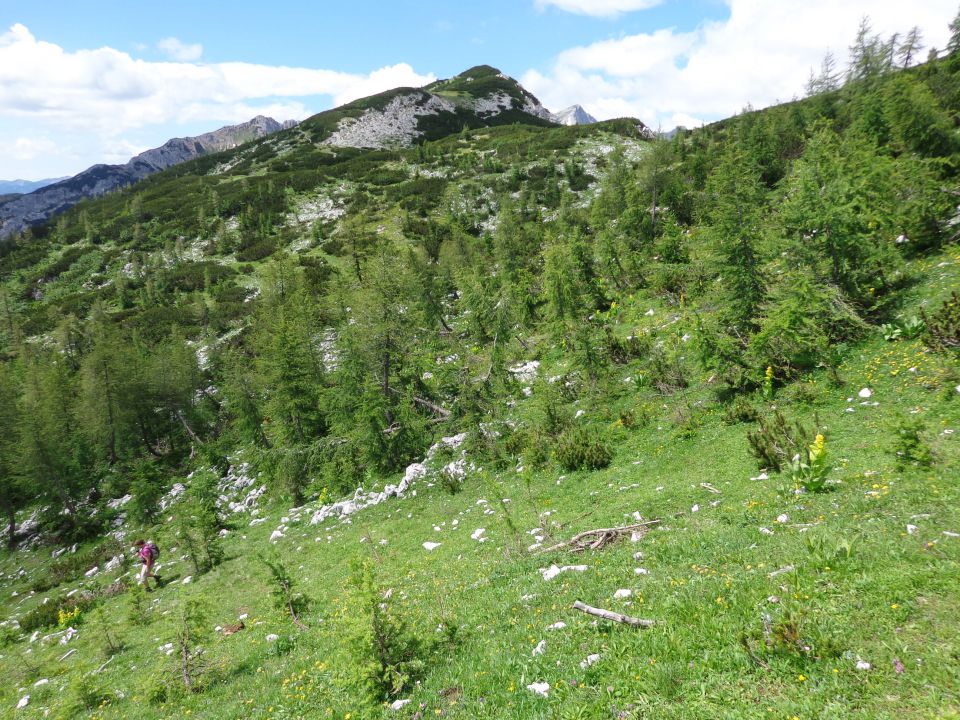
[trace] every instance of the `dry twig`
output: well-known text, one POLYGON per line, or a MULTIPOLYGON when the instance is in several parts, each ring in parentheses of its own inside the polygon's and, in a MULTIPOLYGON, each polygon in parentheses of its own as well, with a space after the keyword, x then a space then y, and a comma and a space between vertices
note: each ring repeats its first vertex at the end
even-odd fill
POLYGON ((650 520, 626 526, 607 528, 601 528, 582 532, 576 535, 571 539, 540 550, 535 554, 542 554, 568 548, 569 552, 581 552, 588 549, 593 550, 598 550, 615 541, 626 534, 636 532, 645 533, 652 526, 659 524, 661 520, 650 520))

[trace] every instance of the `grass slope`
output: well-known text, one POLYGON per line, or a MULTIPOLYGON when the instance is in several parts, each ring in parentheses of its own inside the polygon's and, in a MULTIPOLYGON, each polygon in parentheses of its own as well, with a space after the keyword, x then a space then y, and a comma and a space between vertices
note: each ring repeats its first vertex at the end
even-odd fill
MULTIPOLYGON (((836 486, 824 494, 799 494, 783 474, 762 479, 744 441, 747 425, 725 423, 707 387, 651 402, 628 381, 619 396, 601 406, 570 406, 585 413, 577 422, 606 426, 622 440, 611 468, 591 473, 472 472, 456 496, 422 479, 407 496, 360 512, 348 523, 308 524, 309 513, 273 506, 261 513, 270 520, 251 526, 248 515, 235 515, 225 563, 184 585, 189 571, 169 530, 158 529, 168 585, 150 597, 149 625, 130 625, 125 596, 105 600, 101 618, 91 611, 72 621, 80 633, 63 646, 58 639, 29 641, 9 632, 0 655, 0 706, 5 717, 404 718, 719 718, 951 718, 960 712, 958 561, 960 557, 959 400, 956 364, 913 341, 886 342, 876 335, 856 348, 839 371, 842 388, 824 374, 778 390, 771 403, 808 422, 816 414, 825 430, 836 486), (361 707, 344 639, 358 608, 347 578, 353 558, 373 559, 379 584, 419 636, 438 639, 420 684, 400 696, 412 700, 400 710, 361 707), (158 695, 159 686, 175 679, 173 658, 160 649, 174 639, 177 611, 190 598, 205 602, 207 630, 247 614, 246 629, 229 637, 211 634, 203 643, 209 664, 204 693, 158 695), (582 530, 632 522, 634 512, 662 523, 643 538, 579 556, 528 554, 536 534, 565 539, 582 530), (301 632, 272 607, 265 570, 257 558, 279 523, 289 526, 275 547, 312 603, 301 632), (933 468, 896 469, 894 426, 904 418, 920 418, 936 458, 933 468), (574 600, 658 621, 649 631, 597 621, 570 609, 574 600), (109 662, 101 647, 107 627, 126 647, 109 662), (545 581, 539 570, 551 564, 588 566, 545 581), (679 432, 675 417, 694 411, 695 431, 679 432), (526 688, 538 681, 550 684, 545 698, 526 688), (628 410, 638 419, 632 428, 623 427, 628 410), (439 626, 456 627, 449 643, 439 626), (487 542, 471 537, 481 527, 487 542), (26 694, 30 704, 13 709, 26 694)), ((76 578, 55 592, 30 592, 30 585, 52 562, 47 549, 0 557, 0 617, 22 617, 46 599, 78 587, 104 585, 113 577, 76 578)), ((907 314, 960 286, 960 251, 955 247, 911 267, 920 279, 903 304, 907 314)), ((658 299, 637 294, 618 311, 622 329, 663 324, 676 318, 658 299)), ((543 379, 563 371, 563 353, 545 351, 540 376, 529 399, 517 388, 515 418, 521 424, 537 412, 537 398, 549 389, 543 379)), ((681 315, 672 326, 679 337, 693 320, 681 315)))

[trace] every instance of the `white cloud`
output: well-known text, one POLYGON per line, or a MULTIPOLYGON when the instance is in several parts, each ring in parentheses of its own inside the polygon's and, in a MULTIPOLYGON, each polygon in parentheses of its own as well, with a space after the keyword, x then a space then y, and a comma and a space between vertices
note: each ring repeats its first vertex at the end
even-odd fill
POLYGON ((58 153, 58 145, 48 137, 19 137, 12 141, 0 144, 0 154, 7 155, 18 161, 27 161, 32 160, 41 155, 58 153))
POLYGON ((628 115, 637 117, 650 126, 668 129, 676 124, 690 126, 736 113, 749 104, 759 108, 802 94, 811 67, 817 69, 827 50, 844 61, 862 16, 870 16, 874 32, 886 37, 895 32, 904 33, 916 24, 922 30, 926 45, 943 48, 950 33, 946 27, 956 12, 955 0, 928 0, 921 4, 890 0, 806 0, 803 4, 790 0, 727 0, 731 15, 724 21, 706 22, 691 33, 664 29, 571 48, 559 54, 549 72, 529 71, 520 80, 549 107, 556 108, 578 103, 599 119, 628 115))
MULTIPOLYGON (((0 32, 0 136, 73 137, 89 148, 118 145, 128 131, 163 126, 163 134, 155 138, 158 144, 177 133, 177 125, 202 123, 208 131, 225 124, 245 121, 260 113, 279 119, 301 119, 318 110, 316 96, 328 96, 337 104, 402 85, 419 87, 434 80, 435 76, 418 74, 409 64, 398 64, 359 74, 322 69, 274 66, 249 63, 148 62, 111 47, 69 52, 55 44, 39 40, 22 24, 15 24, 6 32, 0 32)), ((197 59, 202 49, 168 38, 168 51, 183 50, 181 57, 197 59)), ((0 165, 13 166, 10 142, 0 147, 0 165)), ((92 162, 102 160, 90 150, 83 154, 92 162)))
POLYGON ((175 37, 169 37, 161 40, 157 43, 157 47, 166 55, 173 60, 181 62, 190 62, 199 61, 203 53, 203 48, 201 44, 187 44, 175 37))
POLYGON ((545 9, 552 6, 564 11, 572 13, 597 17, 614 17, 624 13, 647 9, 660 4, 664 0, 535 0, 535 4, 538 9, 545 9))

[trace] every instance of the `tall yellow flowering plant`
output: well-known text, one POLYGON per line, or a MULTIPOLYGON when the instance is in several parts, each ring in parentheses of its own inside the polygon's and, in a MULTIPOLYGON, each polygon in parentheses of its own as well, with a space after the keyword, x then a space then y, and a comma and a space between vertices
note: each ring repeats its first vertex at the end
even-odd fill
POLYGON ((825 444, 825 437, 818 433, 813 443, 807 447, 806 451, 795 456, 790 464, 790 469, 792 477, 796 486, 808 492, 824 492, 827 488, 827 480, 832 467, 829 462, 825 444), (806 455, 805 459, 801 455, 806 455))

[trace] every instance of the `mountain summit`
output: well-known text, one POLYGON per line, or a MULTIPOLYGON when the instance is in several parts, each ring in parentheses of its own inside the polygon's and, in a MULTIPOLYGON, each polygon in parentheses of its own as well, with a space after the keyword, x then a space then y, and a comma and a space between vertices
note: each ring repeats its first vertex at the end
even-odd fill
POLYGON ((422 88, 399 88, 361 99, 311 117, 302 123, 302 128, 310 132, 314 141, 333 146, 377 149, 407 146, 420 141, 437 139, 461 130, 517 123, 543 125, 553 124, 552 116, 536 97, 523 88, 517 81, 491 66, 481 64, 451 78, 434 82, 422 88))
POLYGON ((582 125, 596 123, 597 119, 585 111, 578 103, 561 111, 551 114, 551 119, 558 124, 571 126, 574 125, 582 125))
POLYGON ((217 130, 194 137, 174 138, 159 147, 141 153, 122 165, 98 164, 74 176, 43 187, 0 204, 0 239, 42 222, 74 205, 84 199, 103 195, 108 192, 133 183, 161 170, 206 154, 230 149, 247 142, 296 125, 296 121, 280 122, 261 115, 241 124, 223 127, 217 130))

